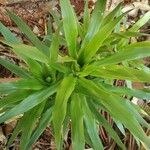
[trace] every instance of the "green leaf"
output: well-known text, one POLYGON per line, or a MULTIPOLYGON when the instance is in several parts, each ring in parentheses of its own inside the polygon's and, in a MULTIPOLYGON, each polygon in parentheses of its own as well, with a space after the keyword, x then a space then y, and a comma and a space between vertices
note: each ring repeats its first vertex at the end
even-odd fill
POLYGON ((85 5, 84 8, 83 22, 84 33, 85 32, 86 33, 88 29, 90 18, 89 8, 87 7, 89 7, 88 3, 89 5, 89 0, 84 0, 85 5))
POLYGON ((50 64, 52 68, 59 71, 60 72, 61 72, 65 74, 69 72, 70 70, 70 68, 66 67, 68 66, 63 65, 60 63, 54 63, 50 64))
POLYGON ((33 145, 45 129, 49 122, 51 121, 52 117, 51 118, 52 114, 52 108, 49 108, 42 116, 37 127, 35 131, 28 142, 26 147, 29 148, 33 145))
POLYGON ((59 84, 57 84, 59 83, 55 84, 50 87, 40 91, 36 92, 33 94, 32 94, 25 99, 20 103, 14 107, 10 110, 4 113, 0 118, 0 123, 1 123, 13 117, 23 113, 29 110, 42 102, 50 96, 54 94, 56 91, 59 84))
POLYGON ((122 15, 120 16, 114 20, 115 21, 110 22, 97 32, 97 33, 85 47, 86 48, 80 49, 79 62, 83 65, 84 63, 88 63, 91 59, 96 53, 98 50, 102 45, 104 41, 111 33, 114 29, 115 26, 117 25, 124 15, 122 15))
POLYGON ((132 112, 132 110, 126 102, 127 101, 123 99, 112 93, 108 92, 108 90, 101 86, 99 85, 98 87, 96 84, 89 80, 85 79, 80 79, 79 82, 79 84, 88 91, 90 95, 96 98, 96 100, 97 100, 104 105, 113 117, 125 125, 130 131, 133 135, 139 138, 139 140, 146 144, 149 148, 150 144, 150 142, 148 138, 144 132, 142 128, 139 124, 137 120, 139 120, 139 115, 136 119, 136 115, 138 115, 134 112, 132 112))
MULTIPOLYGON (((88 66, 86 70, 85 68, 85 74, 87 73, 89 75, 97 77, 101 77, 107 79, 118 79, 135 81, 140 82, 150 82, 150 71, 149 73, 144 71, 145 70, 132 69, 131 67, 127 67, 119 65, 114 65, 103 67, 97 67, 90 65, 92 66, 88 66)), ((83 73, 84 75, 84 70, 83 73)))
POLYGON ((108 84, 104 84, 103 82, 103 84, 101 83, 104 87, 111 91, 111 92, 119 94, 123 94, 133 96, 138 98, 143 99, 149 100, 150 98, 150 93, 144 91, 144 89, 142 90, 132 89, 125 87, 116 87, 108 84))
POLYGON ((105 17, 104 18, 102 21, 102 25, 100 26, 103 26, 110 22, 111 20, 112 22, 115 16, 116 18, 116 16, 118 12, 122 6, 122 3, 119 3, 109 14, 105 17))
POLYGON ((63 22, 64 30, 67 43, 69 48, 69 52, 70 56, 73 56, 71 57, 75 58, 77 57, 76 46, 77 39, 78 33, 77 19, 74 11, 71 5, 69 0, 60 0, 61 12, 62 12, 63 22))
POLYGON ((42 43, 35 35, 32 31, 21 18, 17 16, 12 12, 7 10, 7 12, 11 19, 16 23, 19 28, 27 37, 37 48, 38 49, 46 54, 48 54, 49 48, 43 44, 42 43))
POLYGON ((9 148, 14 141, 18 134, 21 132, 23 120, 23 116, 18 122, 9 140, 8 139, 7 148, 8 150, 9 148))
POLYGON ((38 50, 36 47, 30 46, 23 44, 16 44, 12 45, 14 44, 8 44, 14 48, 12 50, 18 55, 22 58, 27 57, 32 59, 35 60, 45 63, 48 63, 48 57, 38 50))
POLYGON ((38 105, 24 114, 24 119, 22 125, 22 132, 20 140, 20 149, 23 150, 28 150, 28 147, 26 147, 28 141, 29 141, 33 131, 35 129, 38 119, 40 116, 43 110, 45 105, 45 101, 43 102, 39 105, 38 105))
MULTIPOLYGON (((125 31, 127 32, 123 32, 113 33, 111 38, 116 38, 116 37, 121 39, 124 38, 129 39, 129 37, 133 37, 144 36, 148 36, 150 35, 145 33, 139 32, 135 32, 125 31)), ((109 39, 108 38, 108 40, 109 40, 109 39)))
POLYGON ((134 24, 129 30, 129 31, 136 32, 137 31, 150 20, 150 11, 148 11, 145 15, 134 24))
POLYGON ((12 104, 20 101, 24 99, 29 95, 31 94, 31 91, 27 91, 19 90, 15 92, 11 94, 10 94, 7 96, 1 99, 0 100, 0 108, 3 108, 8 106, 12 104))
POLYGON ((126 61, 138 59, 145 57, 150 56, 150 42, 139 42, 137 43, 131 44, 128 46, 123 48, 123 50, 116 53, 110 56, 100 60, 94 63, 96 65, 100 65, 98 66, 102 65, 104 66, 106 65, 110 65, 119 63, 123 61, 126 61))
POLYGON ((84 148, 85 143, 84 134, 83 116, 83 113, 81 104, 80 100, 81 101, 79 94, 74 93, 71 98, 71 123, 72 129, 71 127, 72 134, 71 132, 72 138, 72 148, 75 150, 83 150, 84 148))
POLYGON ((30 80, 22 79, 17 81, 12 82, 0 83, 0 93, 4 93, 2 92, 6 93, 8 91, 9 93, 9 91, 24 90, 39 90, 45 87, 44 85, 43 85, 38 81, 34 79, 28 79, 30 80))
POLYGON ((95 117, 99 122, 101 126, 102 125, 108 133, 109 135, 110 136, 114 139, 117 144, 123 149, 121 150, 125 150, 126 149, 124 144, 123 144, 121 140, 117 134, 112 127, 101 114, 102 113, 100 113, 95 109, 97 109, 94 105, 93 103, 89 101, 90 102, 89 105, 89 106, 95 117))
POLYGON ((96 150, 102 150, 104 149, 99 137, 98 132, 97 126, 96 125, 96 121, 91 111, 90 110, 85 98, 84 96, 81 101, 82 101, 82 104, 84 112, 84 119, 88 134, 89 134, 90 139, 92 143, 92 147, 96 150))
POLYGON ((55 63, 57 60, 58 56, 59 44, 58 39, 58 35, 57 34, 53 34, 53 37, 52 42, 50 48, 50 62, 55 63))
POLYGON ((42 65, 38 62, 37 61, 26 57, 25 60, 26 63, 29 68, 29 70, 34 77, 39 79, 40 80, 41 79, 43 74, 42 69, 42 65))
POLYGON ((72 75, 68 75, 70 76, 65 77, 62 82, 57 92, 54 108, 53 113, 53 122, 55 135, 56 145, 58 150, 61 149, 61 141, 63 129, 62 125, 66 115, 67 104, 68 100, 72 93, 75 87, 76 81, 76 80, 72 75))
POLYGON ((14 44, 21 43, 21 41, 19 41, 19 38, 18 40, 14 34, 13 35, 11 31, 0 22, 0 32, 4 37, 7 42, 12 43, 16 43, 14 44))
POLYGON ((99 30, 103 17, 103 15, 106 5, 106 0, 97 0, 96 4, 95 5, 95 9, 93 11, 91 19, 89 25, 87 32, 87 33, 83 42, 82 43, 81 47, 84 48, 85 48, 85 47, 89 42, 95 35, 99 30))
POLYGON ((12 63, 11 62, 0 57, 0 64, 11 71, 12 72, 16 74, 17 76, 25 78, 31 78, 31 77, 27 70, 23 69, 20 67, 12 63))

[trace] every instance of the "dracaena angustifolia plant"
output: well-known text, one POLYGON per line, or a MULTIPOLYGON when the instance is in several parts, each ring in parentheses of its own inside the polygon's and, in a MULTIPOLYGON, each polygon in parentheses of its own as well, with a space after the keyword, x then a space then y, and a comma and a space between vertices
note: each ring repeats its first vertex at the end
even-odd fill
POLYGON ((150 73, 148 68, 141 63, 143 57, 150 56, 150 42, 141 42, 128 44, 130 37, 140 36, 145 34, 137 32, 150 18, 150 12, 147 13, 129 29, 126 29, 125 26, 120 24, 125 15, 120 13, 121 3, 111 12, 107 15, 104 15, 106 0, 97 0, 95 8, 90 15, 88 8, 88 2, 86 0, 83 21, 79 22, 73 8, 68 0, 60 0, 62 19, 60 19, 52 13, 57 24, 58 28, 52 32, 48 32, 47 38, 43 41, 39 40, 22 20, 12 12, 8 11, 10 18, 17 24, 19 28, 27 37, 31 41, 32 45, 25 45, 20 41, 0 22, 0 31, 5 40, 0 41, 8 46, 27 64, 23 67, 19 67, 7 60, 0 58, 0 64, 16 74, 20 79, 14 82, 0 83, 0 94, 7 95, 0 100, 0 105, 1 111, 0 124, 18 115, 24 114, 19 120, 7 145, 9 147, 12 143, 17 135, 21 132, 20 147, 21 150, 26 150, 30 149, 32 145, 38 138, 49 124, 53 129, 57 150, 62 149, 63 141, 65 135, 69 124, 71 125, 71 130, 72 148, 75 150, 83 150, 86 143, 96 150, 102 150, 104 148, 98 133, 98 125, 103 126, 108 134, 117 144, 121 149, 126 150, 125 146, 116 132, 100 112, 102 110, 110 114, 114 121, 114 123, 122 132, 122 128, 126 128, 132 133, 136 140, 141 142, 145 147, 150 148, 150 140, 143 131, 142 127, 149 128, 149 124, 141 117, 141 109, 129 100, 132 96, 143 99, 150 99, 150 91, 145 89, 137 90, 132 88, 129 83, 136 82, 150 82, 150 73), (116 79, 126 80, 126 87, 117 87, 113 84, 116 79), (67 49, 67 53, 62 53, 59 49, 60 45, 67 49), (120 28, 125 28, 122 32, 120 28))

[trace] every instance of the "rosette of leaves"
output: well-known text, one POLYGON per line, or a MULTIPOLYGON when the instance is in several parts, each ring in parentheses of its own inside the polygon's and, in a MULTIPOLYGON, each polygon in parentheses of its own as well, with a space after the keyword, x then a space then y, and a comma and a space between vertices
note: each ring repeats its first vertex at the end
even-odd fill
POLYGON ((143 144, 146 148, 150 148, 150 140, 143 131, 142 127, 149 128, 149 124, 142 118, 141 114, 142 110, 130 101, 130 97, 135 97, 150 100, 150 91, 147 89, 136 90, 131 85, 133 81, 144 83, 150 81, 150 71, 142 62, 142 58, 150 56, 150 42, 146 42, 130 43, 130 38, 146 34, 137 32, 150 18, 150 12, 147 13, 131 27, 126 29, 123 22, 125 14, 121 14, 121 3, 111 12, 106 15, 104 13, 106 2, 105 0, 98 0, 92 13, 89 13, 88 6, 88 1, 85 2, 85 6, 83 18, 79 22, 73 8, 68 0, 60 0, 62 18, 58 18, 53 12, 52 14, 57 25, 56 31, 48 29, 47 35, 44 41, 40 41, 33 33, 30 29, 20 18, 10 11, 7 12, 11 19, 17 24, 19 28, 27 37, 31 41, 32 45, 25 45, 20 41, 0 22, 0 31, 5 40, 0 41, 9 46, 15 54, 27 64, 21 67, 11 63, 7 60, 0 58, 0 64, 16 74, 20 79, 14 82, 0 83, 0 94, 5 94, 6 96, 0 100, 0 105, 1 111, 0 124, 18 115, 23 114, 19 120, 8 143, 9 147, 17 135, 21 134, 20 145, 20 150, 29 150, 47 126, 51 125, 54 135, 57 149, 60 150, 63 146, 63 142, 68 126, 71 126, 72 149, 77 150, 83 150, 86 144, 96 150, 100 150, 104 149, 103 145, 99 136, 99 126, 103 126, 108 134, 117 144, 121 149, 125 150, 126 148, 121 139, 116 132, 100 112, 104 111, 110 114, 114 121, 115 126, 122 131, 120 126, 129 130, 134 137, 143 144), (113 84, 115 80, 123 80, 127 83, 125 87, 117 87, 113 84), (65 53, 59 50, 61 46, 65 47, 65 53), (119 30, 124 27, 123 31, 119 30))

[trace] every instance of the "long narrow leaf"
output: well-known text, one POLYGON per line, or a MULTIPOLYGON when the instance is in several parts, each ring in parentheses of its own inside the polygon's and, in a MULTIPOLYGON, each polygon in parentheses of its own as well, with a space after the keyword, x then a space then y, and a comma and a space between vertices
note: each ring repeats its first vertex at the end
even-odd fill
POLYGON ((15 43, 15 44, 20 43, 22 42, 18 40, 20 39, 17 39, 15 35, 12 33, 11 32, 8 28, 6 28, 0 21, 0 32, 4 37, 7 42, 11 43, 15 43))
POLYGON ((81 100, 79 96, 79 94, 73 94, 71 101, 71 120, 72 124, 71 122, 72 126, 72 146, 74 150, 83 150, 84 148, 85 142, 84 137, 84 133, 83 118, 83 113, 82 108, 80 100, 81 102, 81 100))
POLYGON ((52 108, 49 109, 43 114, 41 120, 40 118, 40 122, 38 126, 37 127, 37 128, 33 134, 28 142, 26 147, 29 148, 32 146, 32 143, 33 145, 42 133, 52 118, 51 119, 52 113, 52 108))
POLYGON ((38 105, 24 114, 25 115, 24 120, 22 124, 22 134, 20 140, 20 149, 23 150, 28 150, 28 148, 26 148, 27 142, 29 141, 33 131, 34 130, 39 117, 40 117, 41 114, 43 110, 45 105, 45 101, 44 101, 39 105, 38 105))
POLYGON ((6 107, 12 104, 20 101, 24 99, 29 95, 32 93, 29 91, 23 91, 19 90, 1 99, 0 100, 0 108, 6 107))
POLYGON ((66 38, 67 43, 69 48, 69 54, 74 58, 78 57, 77 56, 76 47, 77 38, 78 34, 77 19, 74 11, 71 5, 69 0, 60 0, 61 11, 62 13, 63 20, 64 30, 66 38))
POLYGON ((126 149, 124 144, 123 144, 121 140, 117 134, 112 127, 106 120, 96 109, 96 108, 93 103, 90 102, 89 106, 94 115, 99 122, 101 126, 102 125, 108 133, 115 141, 122 149, 123 150, 125 150, 126 149))
POLYGON ((66 114, 67 104, 68 100, 72 93, 75 87, 76 80, 72 75, 68 75, 70 76, 65 77, 62 82, 57 92, 55 103, 53 114, 53 121, 55 136, 56 143, 57 149, 60 149, 61 145, 62 132, 64 131, 62 131, 63 127, 62 129, 62 124, 65 118, 66 114))
POLYGON ((42 102, 50 96, 55 93, 58 86, 58 84, 56 84, 52 86, 43 90, 36 92, 33 94, 32 94, 21 102, 21 103, 17 105, 10 110, 3 114, 0 118, 0 123, 1 123, 15 116, 23 113, 29 110, 42 102))
POLYGON ((126 102, 119 97, 109 92, 105 89, 102 87, 97 86, 96 84, 91 81, 90 81, 86 79, 83 79, 79 80, 79 82, 87 91, 99 100, 109 111, 115 118, 123 123, 134 135, 135 136, 137 137, 148 146, 150 146, 150 142, 143 130, 139 124, 137 120, 138 118, 134 117, 137 115, 135 114, 133 115, 134 112, 132 112, 126 102), (123 116, 125 117, 122 117, 123 116))
POLYGON ((83 42, 82 41, 82 46, 80 47, 84 48, 88 43, 95 35, 99 30, 101 23, 102 23, 103 15, 106 5, 106 0, 97 0, 96 5, 95 3, 95 8, 92 14, 92 16, 89 24, 89 28, 87 29, 87 33, 83 42))
POLYGON ((90 110, 85 98, 82 99, 84 114, 86 115, 84 115, 84 119, 88 134, 89 134, 90 139, 92 143, 92 147, 96 150, 103 150, 103 146, 100 139, 98 135, 98 131, 96 125, 96 121, 91 111, 90 110))
POLYGON ((148 42, 138 42, 140 43, 130 44, 129 46, 122 48, 125 49, 117 53, 113 54, 113 55, 106 58, 98 61, 93 64, 100 65, 104 65, 102 66, 106 65, 115 64, 119 63, 123 61, 126 61, 138 59, 145 57, 150 56, 150 43, 148 42))
POLYGON ((16 23, 19 28, 27 37, 34 45, 35 46, 41 51, 45 53, 46 54, 48 54, 48 47, 43 44, 42 43, 34 34, 29 27, 30 26, 27 26, 25 22, 19 17, 17 16, 12 12, 7 10, 7 12, 11 19, 16 23))
POLYGON ((101 29, 98 32, 87 45, 86 47, 85 45, 85 48, 80 50, 80 54, 79 61, 81 64, 88 63, 93 56, 95 55, 98 50, 102 45, 102 44, 104 41, 111 33, 114 29, 115 26, 117 25, 124 15, 122 15, 120 16, 114 20, 115 21, 110 22, 101 29))
MULTIPOLYGON (((150 71, 149 73, 144 71, 145 70, 141 70, 133 69, 131 68, 118 65, 110 65, 112 66, 101 67, 89 66, 89 69, 87 66, 87 70, 85 70, 85 74, 87 71, 88 75, 89 75, 97 77, 100 77, 108 79, 117 79, 128 80, 140 82, 150 82, 150 71), (95 69, 91 70, 93 69, 90 70, 91 67, 92 69, 92 67, 96 69, 94 70, 95 69)), ((84 70, 83 73, 84 75, 84 70)))
POLYGON ((12 72, 16 74, 17 76, 25 78, 31 78, 31 76, 28 72, 27 70, 23 69, 20 67, 12 63, 11 62, 0 57, 0 64, 11 71, 12 72))

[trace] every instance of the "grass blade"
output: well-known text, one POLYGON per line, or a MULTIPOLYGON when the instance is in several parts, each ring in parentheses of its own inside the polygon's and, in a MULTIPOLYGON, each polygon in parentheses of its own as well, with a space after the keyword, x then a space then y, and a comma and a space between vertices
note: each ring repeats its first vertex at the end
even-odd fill
POLYGON ((144 91, 144 89, 142 90, 132 89, 125 87, 116 87, 108 84, 104 84, 103 82, 103 84, 101 83, 104 87, 111 91, 111 92, 119 94, 123 94, 132 96, 142 99, 150 100, 150 93, 144 91))
POLYGON ((43 110, 45 105, 45 101, 44 101, 39 105, 38 105, 24 114, 24 119, 22 125, 22 132, 20 142, 20 149, 23 150, 28 150, 27 143, 29 141, 33 131, 36 126, 38 119, 40 116, 43 110))
POLYGON ((31 92, 29 91, 23 91, 19 90, 9 95, 8 96, 1 99, 0 100, 0 108, 3 108, 8 106, 12 104, 20 101, 26 98, 26 96, 27 98, 29 94, 30 96, 31 92))
POLYGON ((55 93, 58 86, 58 82, 57 84, 53 85, 50 87, 40 91, 39 93, 39 91, 34 93, 35 94, 32 94, 21 102, 21 103, 17 105, 10 110, 8 111, 0 117, 0 123, 1 123, 13 117, 28 111, 29 110, 42 102, 50 96, 54 94, 55 93))
POLYGON ((104 41, 111 33, 114 29, 115 26, 117 25, 124 15, 121 15, 121 16, 117 18, 113 21, 104 26, 103 28, 98 31, 98 32, 87 45, 84 49, 80 49, 79 62, 83 65, 84 63, 88 63, 93 56, 95 55, 98 50, 102 45, 104 41))
POLYGON ((26 147, 29 148, 33 145, 42 133, 45 129, 48 124, 51 120, 52 118, 51 119, 52 113, 52 108, 51 108, 47 110, 42 116, 40 120, 40 122, 37 128, 33 134, 28 142, 26 147))
POLYGON ((89 70, 89 75, 97 77, 101 77, 107 79, 114 79, 127 80, 141 82, 150 82, 150 71, 149 73, 144 71, 145 70, 131 69, 133 68, 117 65, 110 65, 112 66, 102 67, 97 67, 97 70, 96 67, 94 71, 91 69, 91 72, 89 69, 92 68, 92 66, 88 68, 85 72, 89 70))
POLYGON ((138 137, 139 139, 149 147, 150 146, 150 142, 148 138, 144 132, 142 128, 139 124, 137 120, 139 117, 139 115, 137 119, 135 116, 138 115, 134 113, 136 112, 132 112, 132 111, 129 106, 126 102, 126 101, 122 99, 116 95, 109 92, 101 86, 98 86, 94 83, 93 82, 86 79, 80 79, 79 82, 83 88, 88 89, 86 90, 101 103, 105 106, 114 118, 118 120, 126 126, 134 136, 138 137), (125 117, 122 117, 123 116, 125 117))
POLYGON ((72 124, 71 122, 72 126, 72 148, 75 150, 83 150, 84 148, 85 143, 84 134, 83 116, 83 113, 81 104, 80 100, 81 101, 79 94, 75 94, 77 93, 73 94, 71 101, 71 120, 72 124))
POLYGON ((137 31, 150 20, 150 11, 148 11, 145 15, 132 26, 129 30, 129 31, 136 32, 137 31))
POLYGON ((108 57, 104 59, 98 61, 93 64, 97 65, 110 65, 119 63, 123 61, 128 61, 138 59, 145 57, 150 56, 150 42, 141 42, 137 43, 131 44, 128 46, 123 48, 123 50, 108 57))
POLYGON ((46 54, 48 54, 49 48, 43 44, 42 43, 35 35, 32 31, 21 18, 17 16, 12 12, 7 10, 7 12, 11 19, 16 23, 19 28, 27 37, 34 45, 35 46, 41 51, 46 54))
POLYGON ((31 76, 28 72, 27 70, 23 69, 20 67, 12 63, 11 62, 0 57, 0 64, 9 70, 14 73, 18 76, 24 78, 31 78, 31 76))
POLYGON ((91 101, 89 105, 89 106, 95 117, 99 122, 101 126, 102 125, 108 133, 115 141, 120 147, 122 150, 126 150, 125 145, 124 145, 119 137, 112 127, 106 120, 96 109, 93 103, 91 101))
POLYGON ((68 75, 70 76, 65 77, 62 82, 57 92, 54 108, 53 115, 53 122, 55 135, 56 145, 58 150, 61 149, 61 140, 63 132, 62 124, 64 120, 66 115, 67 105, 68 100, 72 93, 75 87, 76 81, 76 80, 72 75, 68 75))
POLYGON ((83 42, 82 41, 82 46, 80 47, 85 48, 85 44, 86 46, 89 42, 95 35, 99 30, 103 17, 103 15, 106 5, 106 0, 97 0, 96 5, 95 3, 95 8, 92 14, 91 21, 90 19, 89 27, 87 31, 87 33, 83 42))
POLYGON ((18 44, 22 42, 18 40, 20 39, 17 39, 15 35, 6 27, 0 22, 0 32, 4 37, 7 42, 17 44, 18 42, 18 44))
POLYGON ((96 120, 95 120, 93 115, 91 111, 90 110, 85 98, 83 98, 82 101, 83 104, 82 104, 84 112, 84 119, 88 134, 92 143, 92 147, 96 150, 102 150, 104 149, 99 137, 97 128, 96 124, 96 120))
POLYGON ((35 80, 29 79, 31 80, 24 80, 26 79, 22 80, 24 79, 13 82, 0 83, 0 93, 4 93, 2 92, 6 93, 8 90, 8 92, 12 91, 21 90, 39 90, 44 88, 45 86, 43 85, 38 81, 34 79, 35 80))
POLYGON ((78 34, 78 30, 77 19, 74 11, 71 5, 69 0, 60 0, 61 12, 62 12, 63 22, 64 30, 66 38, 67 43, 69 48, 69 52, 70 56, 73 56, 71 57, 75 58, 77 57, 76 46, 77 46, 76 42, 78 34))

